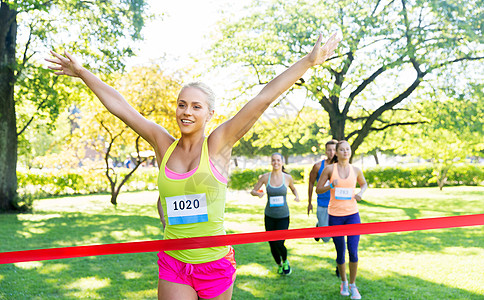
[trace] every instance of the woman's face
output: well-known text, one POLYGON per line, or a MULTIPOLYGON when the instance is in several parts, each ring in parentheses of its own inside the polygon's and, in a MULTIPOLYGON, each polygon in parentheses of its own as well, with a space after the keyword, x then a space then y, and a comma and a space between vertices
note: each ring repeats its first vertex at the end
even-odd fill
POLYGON ((283 163, 282 159, 280 155, 279 155, 276 154, 271 156, 271 164, 273 168, 273 170, 278 170, 282 168, 283 164, 283 163))
POLYGON ((330 160, 334 157, 336 150, 336 144, 329 144, 326 146, 326 150, 325 153, 328 159, 330 160))
POLYGON ((338 157, 338 161, 347 160, 349 160, 351 156, 352 152, 351 153, 351 148, 348 142, 343 142, 337 146, 336 155, 338 157))
POLYGON ((189 87, 181 90, 177 100, 176 120, 182 134, 189 134, 204 130, 206 124, 212 117, 214 112, 209 110, 207 95, 197 88, 189 87))

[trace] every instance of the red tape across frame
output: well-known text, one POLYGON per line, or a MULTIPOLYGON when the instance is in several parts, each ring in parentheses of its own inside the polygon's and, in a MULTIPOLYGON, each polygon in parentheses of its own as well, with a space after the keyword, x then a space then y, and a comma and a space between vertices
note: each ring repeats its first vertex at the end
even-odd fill
POLYGON ((163 251, 213 247, 229 245, 244 244, 280 240, 307 238, 326 236, 340 236, 385 233, 459 227, 484 225, 484 214, 469 215, 394 221, 344 225, 271 231, 212 236, 178 239, 133 242, 96 245, 30 250, 0 253, 0 264, 33 261, 37 261, 69 258, 90 256, 163 251))

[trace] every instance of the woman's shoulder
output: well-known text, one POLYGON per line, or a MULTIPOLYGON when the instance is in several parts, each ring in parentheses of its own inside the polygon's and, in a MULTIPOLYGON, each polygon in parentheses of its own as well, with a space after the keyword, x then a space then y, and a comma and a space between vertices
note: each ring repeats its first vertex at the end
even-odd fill
POLYGON ((356 166, 352 164, 351 165, 351 166, 355 172, 358 171, 360 171, 360 169, 356 166))
POLYGON ((363 172, 357 167, 353 165, 351 165, 355 173, 356 174, 358 175, 359 174, 363 172))

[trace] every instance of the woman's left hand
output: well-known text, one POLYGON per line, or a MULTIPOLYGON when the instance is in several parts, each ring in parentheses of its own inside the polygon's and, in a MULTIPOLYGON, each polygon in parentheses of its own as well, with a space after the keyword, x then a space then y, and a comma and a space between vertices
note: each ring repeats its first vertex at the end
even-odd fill
POLYGON ((355 194, 355 198, 357 202, 358 200, 358 202, 362 200, 362 198, 360 194, 355 194))
POLYGON ((337 33, 334 33, 323 46, 321 46, 322 40, 322 34, 320 34, 318 39, 315 45, 312 50, 308 55, 308 58, 312 65, 318 65, 324 63, 327 59, 335 54, 334 50, 336 49, 340 40, 337 36, 337 33))
POLYGON ((295 197, 294 201, 299 202, 300 202, 299 197, 295 197))
POLYGON ((53 56, 55 56, 55 59, 46 58, 45 60, 54 64, 56 64, 52 66, 48 66, 49 69, 57 71, 53 74, 60 75, 65 75, 73 77, 79 77, 81 72, 83 68, 80 64, 75 57, 66 51, 64 51, 65 57, 53 51, 50 51, 53 56))

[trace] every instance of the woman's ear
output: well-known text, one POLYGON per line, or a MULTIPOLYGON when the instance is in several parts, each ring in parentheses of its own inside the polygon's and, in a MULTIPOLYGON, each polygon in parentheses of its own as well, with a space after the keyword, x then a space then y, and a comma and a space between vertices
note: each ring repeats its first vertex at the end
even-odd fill
POLYGON ((210 110, 212 111, 209 111, 209 114, 207 119, 206 122, 209 122, 213 116, 214 114, 214 110, 210 110))

